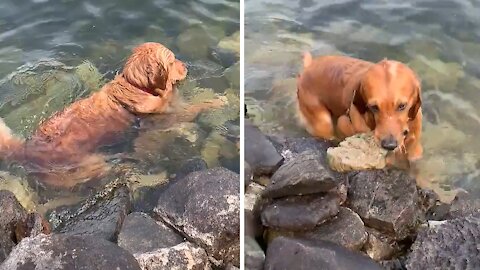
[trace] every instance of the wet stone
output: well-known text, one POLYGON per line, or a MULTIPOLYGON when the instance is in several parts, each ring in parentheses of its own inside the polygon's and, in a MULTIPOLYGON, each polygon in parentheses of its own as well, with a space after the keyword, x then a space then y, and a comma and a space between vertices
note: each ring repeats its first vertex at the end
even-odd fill
POLYGON ((381 170, 363 171, 355 173, 349 174, 348 206, 360 216, 367 226, 374 228, 386 233, 390 233, 397 240, 404 239, 412 233, 417 225, 419 210, 417 204, 419 200, 417 190, 415 179, 411 178, 406 172, 399 170, 391 169, 393 170, 381 170))
POLYGON ((447 221, 427 229, 420 231, 414 243, 411 248, 411 252, 408 256, 406 264, 408 270, 425 269, 480 269, 480 251, 478 247, 480 246, 480 216, 478 214, 447 221))
POLYGON ((381 266, 363 254, 349 250, 343 247, 331 242, 320 240, 307 240, 295 239, 284 237, 280 237, 271 242, 267 250, 265 266, 264 270, 289 270, 293 269, 304 270, 316 269, 331 270, 341 270, 362 269, 381 270, 381 266))
POLYGON ((116 242, 123 221, 131 209, 130 192, 126 186, 122 186, 115 189, 110 195, 103 198, 89 207, 84 211, 77 215, 73 215, 73 217, 67 220, 54 230, 55 232, 73 235, 88 236, 92 236, 97 239, 102 238, 114 242, 116 242))
POLYGON ((270 205, 266 206, 261 215, 263 225, 270 228, 294 231, 304 231, 314 229, 317 225, 322 223, 336 215, 339 211, 339 204, 340 200, 332 194, 323 195, 319 194, 313 194, 315 195, 294 196, 284 197, 273 201, 270 205))
POLYGON ((11 191, 0 190, 0 247, 0 262, 4 260, 8 255, 16 244, 17 238, 15 231, 18 226, 22 226, 27 220, 28 216, 27 212, 20 204, 13 193, 9 192, 11 191))
POLYGON ((155 270, 171 269, 174 270, 206 270, 210 269, 210 265, 207 254, 202 248, 198 247, 191 243, 187 242, 184 242, 172 247, 166 248, 161 248, 150 252, 133 254, 142 269, 155 270))
POLYGON ((245 236, 245 269, 248 270, 263 270, 265 258, 265 254, 255 239, 252 238, 247 236, 246 238, 245 236))
POLYGON ((303 152, 308 151, 313 151, 323 158, 321 159, 326 161, 326 153, 328 148, 329 148, 335 145, 331 142, 326 140, 309 137, 303 137, 295 138, 276 136, 270 136, 269 138, 273 143, 278 153, 280 153, 282 157, 288 160, 303 152))
POLYGON ((188 240, 195 243, 205 249, 210 257, 220 266, 224 266, 229 263, 239 266, 239 259, 240 237, 239 233, 240 221, 240 205, 239 201, 240 184, 239 175, 224 168, 215 168, 202 171, 193 172, 180 181, 173 182, 160 197, 157 206, 154 211, 156 219, 164 222, 176 230, 181 232, 188 240))
POLYGON ((171 247, 181 243, 184 241, 183 237, 178 234, 173 230, 161 222, 157 222, 144 213, 136 212, 128 215, 123 223, 123 226, 118 236, 118 245, 133 254, 149 252, 157 249, 171 247))
POLYGON ((351 250, 359 250, 363 247, 367 240, 367 235, 364 224, 358 215, 348 208, 341 207, 338 215, 326 222, 318 226, 313 230, 305 232, 300 232, 273 230, 269 229, 268 238, 271 240, 279 236, 287 236, 297 238, 317 241, 318 240, 323 240, 336 243, 351 250))
POLYGON ((271 178, 271 182, 266 188, 264 192, 264 196, 272 198, 277 198, 292 195, 303 195, 323 192, 327 192, 337 187, 342 182, 340 178, 336 178, 321 160, 321 156, 311 151, 305 151, 295 157, 282 165, 271 178))
POLYGON ((103 239, 89 236, 78 236, 62 234, 58 234, 46 235, 42 234, 35 237, 25 238, 14 248, 9 256, 0 266, 0 270, 35 269, 41 270, 54 269, 59 270, 82 269, 123 269, 128 270, 132 269, 137 270, 141 269, 133 256, 125 250, 110 242, 103 239))
POLYGON ((246 121, 245 126, 245 161, 249 163, 250 166, 254 175, 271 175, 281 164, 283 160, 281 156, 277 152, 270 141, 265 137, 257 127, 250 123, 251 122, 246 121))

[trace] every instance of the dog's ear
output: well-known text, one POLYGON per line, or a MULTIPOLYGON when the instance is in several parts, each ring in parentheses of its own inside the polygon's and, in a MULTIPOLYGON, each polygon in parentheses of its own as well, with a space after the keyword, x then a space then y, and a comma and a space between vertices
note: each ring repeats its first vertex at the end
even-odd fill
POLYGON ((353 103, 356 107, 359 112, 359 113, 363 115, 368 109, 363 94, 363 87, 361 82, 359 82, 357 87, 355 91, 354 92, 353 103))
POLYGON ((415 76, 413 85, 414 89, 414 99, 413 104, 409 110, 408 115, 410 120, 416 119, 415 118, 420 108, 422 103, 421 92, 421 85, 418 79, 415 76))

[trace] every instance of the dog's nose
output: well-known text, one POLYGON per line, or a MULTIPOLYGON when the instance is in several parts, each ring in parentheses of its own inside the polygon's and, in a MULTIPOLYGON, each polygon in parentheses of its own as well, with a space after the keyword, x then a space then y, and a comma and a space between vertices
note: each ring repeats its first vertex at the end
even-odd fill
POLYGON ((394 150, 397 146, 398 145, 397 142, 393 136, 386 137, 388 138, 382 140, 381 143, 382 148, 383 148, 390 151, 394 150))

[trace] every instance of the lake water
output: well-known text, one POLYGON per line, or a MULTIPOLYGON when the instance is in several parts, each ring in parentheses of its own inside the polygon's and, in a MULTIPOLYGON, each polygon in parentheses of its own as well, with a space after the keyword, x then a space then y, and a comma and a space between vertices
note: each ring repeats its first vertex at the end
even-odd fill
MULTIPOLYGON (((200 158, 210 167, 223 166, 238 172, 239 166, 238 142, 239 138, 239 2, 224 0, 170 1, 155 0, 149 1, 124 0, 120 1, 26 0, 6 0, 0 2, 0 115, 16 134, 27 137, 36 127, 40 121, 78 99, 84 97, 97 90, 120 70, 133 47, 144 42, 151 41, 163 43, 173 51, 179 59, 187 63, 189 74, 186 80, 179 87, 181 93, 188 93, 190 98, 198 100, 198 96, 211 96, 215 94, 226 96, 230 104, 227 108, 203 114, 192 122, 182 123, 173 123, 154 118, 149 119, 146 128, 138 127, 126 132, 126 138, 121 144, 105 147, 104 152, 114 155, 119 153, 124 154, 122 160, 111 158, 112 167, 128 160, 140 176, 134 195, 136 201, 149 200, 154 203, 155 199, 139 191, 141 187, 149 187, 161 185, 171 179, 185 163, 200 158)), ((103 188, 95 185, 87 189, 53 190, 23 176, 22 171, 3 166, 0 178, 0 188, 12 189, 26 206, 43 212, 56 206, 74 203, 103 188)))
POLYGON ((480 131, 480 53, 480 3, 476 1, 404 1, 398 2, 363 0, 343 1, 323 1, 305 0, 297 1, 275 0, 246 0, 245 21, 245 91, 247 107, 253 121, 268 133, 280 133, 298 136, 307 134, 297 124, 295 118, 295 77, 301 66, 301 55, 303 51, 311 51, 314 55, 331 54, 342 54, 377 62, 386 57, 408 63, 418 74, 422 80, 424 121, 423 130, 424 157, 419 166, 418 182, 421 186, 433 189, 439 193, 444 201, 450 200, 457 189, 461 188, 480 196, 480 142, 477 137, 480 131))

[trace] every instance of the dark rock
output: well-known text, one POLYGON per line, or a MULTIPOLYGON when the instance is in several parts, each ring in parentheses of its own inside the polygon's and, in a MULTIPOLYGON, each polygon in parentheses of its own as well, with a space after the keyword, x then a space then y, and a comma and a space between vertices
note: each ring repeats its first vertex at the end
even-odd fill
POLYGON ((21 240, 17 238, 16 231, 17 227, 22 226, 27 220, 28 216, 27 212, 18 201, 13 193, 9 191, 4 190, 0 190, 0 258, 0 263, 8 256, 15 244, 21 240))
POLYGON ((264 252, 259 245, 256 240, 250 237, 246 236, 245 239, 244 251, 245 255, 245 270, 263 270, 265 258, 265 254, 264 252))
POLYGON ((103 239, 86 236, 78 236, 62 234, 46 235, 41 234, 37 236, 23 239, 12 251, 8 258, 0 265, 0 269, 5 270, 23 270, 32 269, 43 270, 52 269, 65 270, 76 269, 80 270, 95 269, 141 269, 133 256, 123 249, 112 243, 103 239))
POLYGON ((371 228, 367 228, 368 238, 366 243, 364 247, 364 250, 369 257, 376 261, 390 260, 398 253, 402 250, 396 241, 387 235, 383 234, 376 230, 371 228))
POLYGON ((157 222, 144 213, 131 213, 126 218, 123 224, 123 226, 118 236, 118 245, 133 254, 138 253, 144 253, 156 250, 157 249, 171 247, 181 243, 184 241, 183 237, 178 234, 173 230, 161 222, 157 222))
POLYGON ((349 176, 348 204, 352 210, 358 213, 367 226, 374 228, 387 233, 393 234, 396 240, 404 239, 412 233, 417 225, 419 208, 417 204, 419 200, 416 185, 415 179, 411 178, 406 172, 399 170, 373 170, 371 171, 363 171, 351 174, 349 176))
POLYGON ((248 162, 244 162, 244 187, 247 187, 249 184, 253 179, 253 175, 252 170, 248 162))
POLYGON ((287 138, 279 136, 271 136, 270 139, 275 147, 277 151, 281 156, 287 160, 289 160, 301 153, 307 151, 313 151, 323 158, 321 159, 326 161, 326 153, 328 148, 334 146, 334 144, 328 140, 318 139, 310 137, 291 138, 287 138))
POLYGON ((244 138, 245 146, 245 160, 250 166, 254 175, 271 175, 282 163, 283 159, 278 153, 275 149, 272 144, 262 133, 259 129, 248 121, 245 121, 245 140, 244 138))
POLYGON ((263 235, 263 228, 262 223, 260 219, 260 214, 264 207, 267 202, 267 200, 261 196, 261 194, 265 187, 253 182, 245 189, 244 202, 244 213, 245 235, 253 237, 258 237, 263 235))
POLYGON ((189 174, 182 180, 174 183, 160 196, 157 207, 155 209, 156 218, 168 224, 185 235, 189 240, 204 248, 210 256, 217 260, 218 265, 225 265, 229 263, 239 265, 240 237, 239 233, 240 213, 239 204, 240 182, 239 175, 223 168, 215 168, 189 174))
POLYGON ((450 219, 459 218, 467 216, 472 214, 476 214, 480 213, 480 199, 476 198, 465 193, 459 193, 452 202, 449 209, 448 214, 444 218, 450 219))
POLYGON ((323 195, 319 194, 312 194, 314 195, 294 196, 285 197, 273 201, 273 203, 265 207, 261 216, 263 225, 270 228, 287 230, 292 231, 301 231, 312 230, 319 224, 320 224, 334 216, 339 212, 339 198, 332 194, 323 195))
POLYGON ((335 177, 327 167, 323 163, 319 155, 310 151, 304 151, 295 158, 283 164, 275 173, 271 178, 271 182, 266 188, 263 195, 272 198, 294 195, 303 195, 323 192, 327 192, 339 186, 341 179, 335 177))
POLYGON ((382 265, 385 270, 406 270, 406 269, 403 263, 398 259, 391 259, 393 260, 383 261, 378 262, 382 265))
POLYGON ((326 270, 349 270, 353 269, 378 270, 382 269, 378 264, 366 256, 358 252, 351 251, 331 242, 319 240, 303 240, 280 237, 274 240, 269 246, 267 250, 266 260, 264 269, 269 270, 292 270, 290 269, 303 270, 319 269, 326 270))
POLYGON ((480 269, 480 216, 477 214, 462 218, 446 221, 439 225, 420 231, 414 243, 411 248, 411 252, 408 256, 406 266, 408 270, 423 269, 480 269))
POLYGON ((78 212, 55 229, 56 232, 82 236, 92 236, 97 239, 102 238, 114 242, 116 242, 118 234, 122 226, 123 221, 128 213, 130 212, 131 207, 130 190, 125 186, 121 186, 113 189, 108 195, 93 203, 88 200, 79 208, 83 210, 78 212))
POLYGON ((134 255, 142 269, 155 270, 171 269, 199 270, 210 269, 210 265, 207 254, 202 248, 198 247, 193 244, 188 242, 185 242, 169 248, 162 248, 146 253, 136 253, 134 255))
POLYGON ((367 234, 363 223, 359 216, 351 210, 345 207, 341 207, 338 215, 330 220, 318 226, 313 230, 305 232, 297 232, 276 230, 268 229, 268 240, 273 241, 271 240, 279 236, 285 236, 316 241, 323 240, 333 242, 352 250, 360 250, 364 245, 367 240, 367 234))
POLYGON ((176 173, 175 178, 176 179, 181 179, 185 177, 189 174, 196 171, 201 171, 207 169, 208 167, 207 163, 202 159, 200 158, 192 158, 194 159, 187 160, 176 173))

